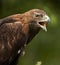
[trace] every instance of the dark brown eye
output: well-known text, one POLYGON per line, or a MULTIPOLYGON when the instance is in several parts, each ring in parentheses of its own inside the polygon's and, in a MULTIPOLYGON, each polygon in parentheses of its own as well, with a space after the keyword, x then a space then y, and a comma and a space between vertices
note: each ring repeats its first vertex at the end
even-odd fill
POLYGON ((43 17, 43 14, 36 14, 36 17, 43 17))
POLYGON ((39 17, 41 15, 36 15, 36 17, 39 17))

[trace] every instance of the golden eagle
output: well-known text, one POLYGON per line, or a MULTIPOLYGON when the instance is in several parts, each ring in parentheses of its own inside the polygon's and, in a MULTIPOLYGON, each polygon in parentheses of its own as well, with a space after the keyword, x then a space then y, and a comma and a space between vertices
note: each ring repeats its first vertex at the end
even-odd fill
POLYGON ((47 12, 42 11, 44 10, 37 9, 33 9, 31 10, 30 10, 27 12, 20 14, 16 14, 6 17, 2 19, 0 19, 0 65, 15 65, 15 61, 17 60, 17 57, 21 55, 21 52, 23 52, 24 48, 33 38, 39 31, 41 28, 46 31, 47 31, 46 24, 46 23, 50 21, 50 19, 46 13, 47 12))

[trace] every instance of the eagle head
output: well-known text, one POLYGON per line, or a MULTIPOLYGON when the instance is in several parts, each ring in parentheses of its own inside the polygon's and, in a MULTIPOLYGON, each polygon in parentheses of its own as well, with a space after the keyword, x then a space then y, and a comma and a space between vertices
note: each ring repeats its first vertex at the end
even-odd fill
POLYGON ((29 22, 31 29, 35 29, 41 28, 46 31, 47 31, 46 25, 49 21, 50 23, 50 18, 49 17, 46 13, 45 11, 38 9, 34 9, 30 10, 27 12, 24 13, 28 15, 27 18, 27 20, 29 20, 29 22), (29 18, 30 18, 31 19, 29 19, 29 18), (37 28, 37 27, 38 27, 39 28, 37 28))

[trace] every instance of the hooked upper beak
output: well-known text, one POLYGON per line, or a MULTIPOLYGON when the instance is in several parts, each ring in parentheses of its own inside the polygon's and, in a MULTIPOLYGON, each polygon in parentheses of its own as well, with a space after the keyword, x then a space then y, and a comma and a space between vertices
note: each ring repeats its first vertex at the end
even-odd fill
POLYGON ((44 16, 43 17, 41 21, 43 22, 44 20, 46 22, 50 22, 50 19, 48 15, 46 15, 44 16))
POLYGON ((50 21, 50 19, 48 15, 44 15, 43 18, 42 17, 39 23, 40 27, 47 32, 46 23, 49 23, 50 21))

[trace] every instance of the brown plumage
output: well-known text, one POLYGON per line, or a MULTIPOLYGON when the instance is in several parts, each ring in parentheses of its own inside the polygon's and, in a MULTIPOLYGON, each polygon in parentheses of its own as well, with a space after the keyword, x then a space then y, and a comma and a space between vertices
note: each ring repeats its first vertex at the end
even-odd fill
POLYGON ((16 58, 20 55, 21 55, 21 53, 23 50, 26 44, 28 44, 39 31, 41 28, 46 31, 47 31, 46 26, 46 22, 49 21, 49 18, 46 13, 42 10, 37 9, 33 9, 29 11, 22 14, 17 14, 9 16, 0 20, 0 65, 11 65, 9 64, 14 65, 16 65, 14 63, 16 58), (14 64, 11 64, 12 63, 14 64))

